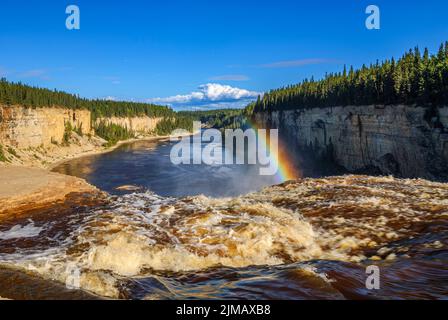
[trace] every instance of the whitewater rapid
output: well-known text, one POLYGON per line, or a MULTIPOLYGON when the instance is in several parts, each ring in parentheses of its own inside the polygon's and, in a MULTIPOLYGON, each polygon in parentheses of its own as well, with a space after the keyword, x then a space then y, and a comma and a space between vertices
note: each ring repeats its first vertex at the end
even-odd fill
MULTIPOLYGON (((233 198, 213 198, 202 196, 175 198, 163 197, 147 192, 108 197, 100 204, 75 209, 70 207, 60 211, 60 215, 36 214, 0 227, 0 264, 34 273, 42 277, 65 283, 72 277, 74 268, 79 272, 81 289, 106 297, 120 297, 121 283, 134 279, 139 279, 158 273, 202 272, 211 268, 245 268, 253 266, 280 266, 317 260, 336 261, 357 265, 370 261, 393 261, 399 259, 410 259, 422 249, 447 250, 446 236, 430 237, 421 242, 406 242, 422 236, 435 224, 446 224, 448 217, 448 185, 421 180, 402 180, 388 177, 344 176, 318 179, 306 179, 266 188, 260 192, 233 198)), ((314 267, 305 264, 298 268, 330 283, 332 279, 324 272, 317 272, 314 267)))

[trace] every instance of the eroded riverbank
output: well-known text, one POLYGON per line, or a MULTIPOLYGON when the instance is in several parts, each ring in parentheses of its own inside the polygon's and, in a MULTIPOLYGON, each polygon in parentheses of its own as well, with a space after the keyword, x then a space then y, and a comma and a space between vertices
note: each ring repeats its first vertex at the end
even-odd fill
POLYGON ((20 213, 29 209, 35 209, 52 205, 64 200, 70 193, 83 193, 100 194, 100 191, 95 187, 89 184, 82 179, 50 172, 43 169, 11 166, 0 167, 0 220, 10 215, 20 215, 20 213))

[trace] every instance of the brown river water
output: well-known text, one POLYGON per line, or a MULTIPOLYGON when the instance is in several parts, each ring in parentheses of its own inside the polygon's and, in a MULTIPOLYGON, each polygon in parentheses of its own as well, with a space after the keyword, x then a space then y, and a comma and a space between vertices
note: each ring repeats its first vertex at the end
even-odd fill
MULTIPOLYGON (((107 298, 140 299, 448 299, 448 185, 422 180, 402 180, 389 177, 347 176, 303 179, 265 188, 272 181, 257 181, 255 190, 239 190, 240 196, 227 197, 219 194, 202 195, 191 172, 183 173, 195 187, 190 190, 192 195, 178 194, 181 188, 173 187, 173 195, 165 185, 156 193, 148 182, 137 192, 114 191, 119 184, 137 184, 150 178, 143 176, 101 182, 97 174, 106 168, 100 162, 112 162, 123 167, 121 174, 134 171, 120 155, 130 157, 128 147, 115 153, 69 163, 55 170, 80 175, 111 193, 100 199, 93 199, 87 195, 73 195, 66 201, 46 209, 33 210, 0 223, 0 296, 17 299, 84 299, 107 298), (366 268, 372 265, 378 266, 380 271, 380 288, 372 291, 366 288, 366 268), (80 290, 66 288, 75 275, 79 282, 80 290)), ((142 151, 135 156, 150 157, 139 146, 132 149, 142 151)), ((175 177, 168 177, 164 183, 174 183, 175 177)), ((235 179, 232 172, 227 179, 235 179)), ((221 174, 216 179, 227 178, 221 174)))

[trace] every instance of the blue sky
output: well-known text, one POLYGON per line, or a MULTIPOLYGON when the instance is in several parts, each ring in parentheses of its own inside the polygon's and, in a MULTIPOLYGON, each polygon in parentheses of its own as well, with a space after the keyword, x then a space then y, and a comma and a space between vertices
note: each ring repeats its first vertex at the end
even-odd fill
POLYGON ((357 66, 398 55, 417 45, 435 50, 442 41, 448 40, 448 1, 442 0, 410 1, 396 0, 285 1, 232 1, 194 1, 94 1, 90 0, 52 1, 22 1, 2 0, 0 10, 0 74, 10 80, 66 91, 90 98, 111 98, 123 100, 150 101, 176 106, 219 107, 242 106, 262 91, 298 82, 307 77, 321 77, 327 72, 340 71, 344 64, 357 66), (381 8, 381 30, 368 31, 365 27, 365 9, 371 3, 381 8), (78 5, 81 12, 81 29, 69 31, 65 26, 65 9, 70 4, 78 5))

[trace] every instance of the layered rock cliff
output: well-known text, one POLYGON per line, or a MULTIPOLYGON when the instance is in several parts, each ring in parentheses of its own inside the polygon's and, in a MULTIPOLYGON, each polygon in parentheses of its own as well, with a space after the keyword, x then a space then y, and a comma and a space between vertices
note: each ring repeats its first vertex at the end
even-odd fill
POLYGON ((82 154, 101 151, 107 141, 95 135, 94 123, 104 122, 110 124, 115 124, 130 129, 139 136, 144 136, 154 134, 157 124, 164 118, 136 117, 122 118, 118 117, 102 118, 93 121, 91 112, 87 110, 76 110, 55 107, 47 108, 29 108, 21 106, 6 106, 0 104, 0 165, 10 164, 42 167, 47 168, 53 163, 82 154))
MULTIPOLYGON (((60 108, 27 108, 20 106, 4 106, 0 105, 0 145, 6 145, 21 149, 29 148, 46 147, 52 144, 58 144, 63 141, 67 123, 72 128, 78 128, 84 134, 93 133, 91 115, 90 111, 86 110, 75 110, 60 108)), ((153 132, 162 118, 152 118, 144 116, 145 117, 120 117, 100 118, 95 121, 98 123, 102 121, 109 124, 115 124, 129 129, 140 134, 149 134, 153 132)))
POLYGON ((434 108, 413 107, 412 106, 357 106, 322 108, 268 112, 255 114, 255 120, 260 127, 269 128, 278 128, 280 136, 291 146, 291 150, 296 154, 305 153, 312 153, 315 157, 330 159, 335 163, 352 172, 370 172, 374 171, 383 174, 393 174, 400 177, 420 177, 439 180, 448 180, 448 107, 434 108))
POLYGON ((128 117, 126 118, 120 117, 100 118, 96 120, 96 123, 103 122, 110 124, 115 124, 133 131, 134 132, 144 134, 152 133, 155 129, 157 125, 163 118, 152 118, 145 116, 141 117, 128 117))
POLYGON ((21 149, 27 148, 46 147, 54 143, 62 143, 68 122, 72 128, 78 128, 82 133, 87 134, 92 132, 91 123, 91 115, 90 111, 84 110, 75 110, 60 108, 27 108, 20 106, 0 106, 0 144, 12 146, 21 149))

